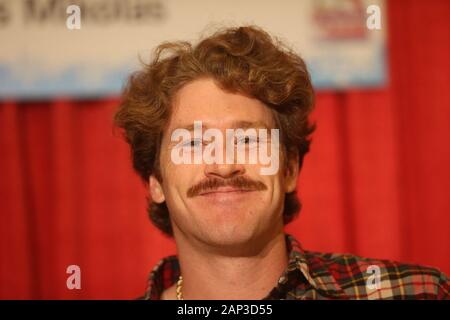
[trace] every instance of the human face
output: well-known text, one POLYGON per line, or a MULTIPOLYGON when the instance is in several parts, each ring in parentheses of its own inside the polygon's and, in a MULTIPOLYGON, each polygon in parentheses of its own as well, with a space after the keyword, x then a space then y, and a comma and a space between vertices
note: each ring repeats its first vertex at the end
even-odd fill
POLYGON ((232 162, 207 164, 203 162, 199 164, 177 164, 172 161, 171 152, 177 143, 171 140, 171 134, 177 129, 187 127, 200 120, 205 128, 216 128, 225 134, 226 129, 239 128, 241 123, 251 123, 250 128, 275 128, 275 122, 271 110, 263 103, 256 99, 239 94, 227 92, 218 87, 212 79, 206 78, 193 81, 182 87, 177 93, 173 102, 171 117, 162 138, 160 157, 160 170, 162 182, 158 181, 153 174, 150 178, 150 191, 153 201, 160 203, 165 201, 169 210, 175 237, 182 236, 212 246, 226 247, 243 245, 262 237, 272 237, 283 229, 282 215, 285 193, 295 191, 298 166, 295 162, 285 170, 283 151, 278 150, 281 167, 274 175, 261 175, 261 163, 252 164, 232 162))

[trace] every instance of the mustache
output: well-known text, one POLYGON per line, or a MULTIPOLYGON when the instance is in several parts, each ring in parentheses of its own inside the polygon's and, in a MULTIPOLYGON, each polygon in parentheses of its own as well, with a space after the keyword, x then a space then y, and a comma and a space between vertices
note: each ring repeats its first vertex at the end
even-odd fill
POLYGON ((252 180, 243 176, 239 176, 227 179, 211 178, 204 180, 188 189, 187 194, 189 198, 197 196, 205 192, 211 192, 216 190, 221 187, 227 187, 227 186, 245 190, 248 191, 260 191, 268 189, 265 184, 259 181, 252 180))

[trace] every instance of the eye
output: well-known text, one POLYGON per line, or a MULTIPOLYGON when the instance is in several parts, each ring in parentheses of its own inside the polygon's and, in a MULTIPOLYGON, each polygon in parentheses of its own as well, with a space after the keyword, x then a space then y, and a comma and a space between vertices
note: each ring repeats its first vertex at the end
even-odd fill
POLYGON ((188 147, 192 147, 190 148, 195 147, 193 148, 201 146, 203 142, 201 139, 193 139, 191 140, 190 140, 186 142, 182 145, 183 148, 188 147))
POLYGON ((237 141, 239 144, 243 143, 248 145, 258 143, 259 141, 258 137, 254 136, 243 136, 238 138, 237 141))

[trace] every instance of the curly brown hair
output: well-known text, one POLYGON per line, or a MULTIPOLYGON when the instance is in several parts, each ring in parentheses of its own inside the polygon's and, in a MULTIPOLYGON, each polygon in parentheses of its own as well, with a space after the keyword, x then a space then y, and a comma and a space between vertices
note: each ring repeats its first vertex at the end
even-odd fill
MULTIPOLYGON (((310 137, 316 126, 309 122, 309 115, 314 105, 314 93, 309 74, 302 58, 280 41, 256 26, 244 26, 217 31, 194 46, 187 42, 164 42, 156 48, 153 60, 148 64, 143 62, 144 68, 131 74, 123 91, 121 103, 115 117, 115 125, 123 130, 124 137, 131 147, 133 167, 147 185, 151 173, 162 183, 159 167, 159 154, 162 135, 170 116, 172 98, 181 87, 194 80, 206 77, 211 78, 225 91, 239 93, 258 99, 270 108, 280 132, 283 149, 287 155, 299 154, 299 169, 302 165, 304 156, 309 151, 310 137)), ((148 212, 152 222, 168 236, 174 236, 166 203, 158 204, 153 202, 148 198, 148 212)), ((293 220, 302 207, 295 191, 285 195, 283 218, 285 225, 293 220)))

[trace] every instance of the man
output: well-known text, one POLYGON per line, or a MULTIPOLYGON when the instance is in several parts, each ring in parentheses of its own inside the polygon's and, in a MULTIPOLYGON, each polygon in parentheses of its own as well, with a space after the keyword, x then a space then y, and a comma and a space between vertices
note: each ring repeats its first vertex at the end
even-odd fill
POLYGON ((157 48, 154 60, 130 77, 115 119, 131 147, 134 168, 148 185, 151 198, 149 213, 152 222, 162 231, 175 239, 178 255, 163 259, 151 272, 146 299, 408 299, 416 298, 439 299, 448 298, 449 287, 447 277, 436 269, 345 255, 317 253, 304 250, 292 236, 285 234, 283 228, 301 210, 296 194, 296 182, 305 155, 309 149, 309 137, 315 127, 307 120, 314 103, 314 96, 309 74, 302 59, 258 27, 247 26, 220 31, 193 46, 186 42, 164 43, 157 48), (257 149, 258 161, 250 161, 246 158, 257 149), (277 169, 266 174, 268 164, 277 169), (265 152, 270 156, 269 161, 262 161, 265 152))

